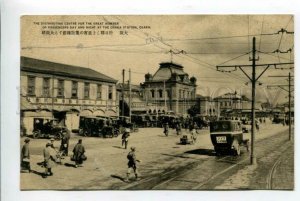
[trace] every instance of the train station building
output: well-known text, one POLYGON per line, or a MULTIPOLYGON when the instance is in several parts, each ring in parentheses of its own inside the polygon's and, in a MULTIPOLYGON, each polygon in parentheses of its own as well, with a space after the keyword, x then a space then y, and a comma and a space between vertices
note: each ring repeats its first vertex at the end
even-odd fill
POLYGON ((184 67, 178 64, 170 62, 164 62, 166 63, 161 63, 157 71, 153 75, 148 72, 145 76, 145 81, 141 85, 143 92, 143 98, 146 104, 148 113, 157 113, 172 112, 178 115, 183 115, 187 114, 188 109, 196 104, 196 87, 197 89, 196 81, 197 81, 195 77, 189 77, 188 73, 184 72, 184 67))

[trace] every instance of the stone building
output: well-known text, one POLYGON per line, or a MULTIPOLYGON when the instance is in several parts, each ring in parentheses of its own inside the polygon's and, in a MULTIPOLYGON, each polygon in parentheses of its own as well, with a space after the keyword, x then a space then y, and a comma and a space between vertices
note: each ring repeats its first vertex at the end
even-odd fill
POLYGON ((26 57, 21 57, 21 88, 20 92, 21 112, 21 124, 26 130, 27 134, 31 134, 34 127, 35 119, 39 118, 52 117, 58 119, 61 124, 67 126, 70 130, 74 129, 78 129, 80 116, 118 116, 119 111, 118 104, 116 100, 116 86, 117 80, 91 69, 87 68, 63 64, 26 57))
POLYGON ((182 115, 187 114, 187 110, 191 107, 196 104, 196 78, 194 77, 189 78, 189 75, 184 71, 184 67, 180 65, 170 62, 160 63, 159 69, 153 75, 149 73, 145 75, 145 81, 140 85, 143 89, 143 98, 146 103, 148 109, 148 113, 167 112, 171 111, 176 114, 182 115))

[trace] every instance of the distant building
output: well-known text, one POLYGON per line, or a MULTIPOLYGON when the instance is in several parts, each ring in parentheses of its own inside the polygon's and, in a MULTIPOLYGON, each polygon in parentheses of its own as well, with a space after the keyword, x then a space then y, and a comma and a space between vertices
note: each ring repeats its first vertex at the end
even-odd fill
POLYGON ((219 117, 220 115, 220 110, 219 105, 217 101, 208 96, 205 96, 197 95, 197 101, 199 105, 199 109, 200 115, 205 116, 212 116, 219 117))
POLYGON ((78 129, 80 116, 118 116, 118 104, 116 101, 116 80, 94 70, 87 68, 57 63, 26 57, 21 57, 21 89, 20 93, 21 103, 21 123, 25 128, 28 134, 32 132, 35 118, 52 117, 57 118, 59 121, 70 129, 78 129))
MULTIPOLYGON (((251 113, 252 103, 250 99, 243 95, 236 94, 238 93, 236 92, 232 93, 227 93, 223 95, 217 97, 213 99, 218 105, 219 110, 221 116, 229 116, 242 117, 246 116, 250 117, 251 113)), ((259 116, 260 116, 264 115, 261 104, 260 102, 256 102, 255 108, 256 112, 259 112, 259 116)))
MULTIPOLYGON (((132 114, 138 114, 147 113, 148 109, 145 101, 143 98, 143 93, 144 95, 143 88, 142 89, 140 85, 133 85, 132 83, 131 88, 131 110, 132 114)), ((122 109, 123 105, 122 100, 122 88, 124 91, 124 116, 129 116, 129 96, 130 98, 129 91, 129 84, 124 84, 124 89, 122 83, 118 83, 120 84, 117 84, 117 97, 119 104, 120 117, 122 114, 122 109)))
POLYGON ((140 85, 143 89, 143 98, 146 103, 148 113, 164 112, 171 111, 177 114, 187 114, 188 109, 196 104, 196 78, 194 77, 189 78, 189 75, 184 71, 184 67, 180 65, 173 63, 168 62, 160 64, 159 68, 154 75, 150 74, 149 73, 145 75, 145 82, 140 85))

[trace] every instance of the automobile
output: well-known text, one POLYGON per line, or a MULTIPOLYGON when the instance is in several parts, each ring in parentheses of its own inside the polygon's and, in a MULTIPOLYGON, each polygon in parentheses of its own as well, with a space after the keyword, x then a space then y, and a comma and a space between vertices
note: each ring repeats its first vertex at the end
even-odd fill
POLYGON ((66 129, 66 127, 59 124, 59 120, 51 117, 37 117, 39 118, 34 118, 34 123, 32 135, 33 138, 46 138, 48 139, 53 138, 58 140, 61 139, 63 131, 67 130, 66 129))
POLYGON ((125 128, 130 128, 130 132, 138 132, 138 130, 139 130, 137 125, 135 124, 137 123, 131 122, 130 123, 130 118, 126 116, 120 116, 118 120, 116 122, 114 126, 118 131, 119 133, 123 133, 125 128))
POLYGON ((119 133, 117 129, 115 127, 111 126, 104 126, 101 131, 101 134, 103 138, 112 137, 110 138, 116 137, 120 134, 119 133))
POLYGON ((248 152, 249 150, 249 139, 244 139, 244 138, 241 121, 235 120, 221 120, 219 121, 215 121, 210 123, 210 135, 212 144, 213 144, 216 155, 219 155, 227 153, 239 156, 241 153, 241 146, 246 146, 248 152))
POLYGON ((79 135, 86 136, 91 136, 98 137, 102 135, 102 133, 101 132, 104 127, 107 120, 107 119, 99 117, 87 116, 81 116, 80 118, 79 131, 79 135))

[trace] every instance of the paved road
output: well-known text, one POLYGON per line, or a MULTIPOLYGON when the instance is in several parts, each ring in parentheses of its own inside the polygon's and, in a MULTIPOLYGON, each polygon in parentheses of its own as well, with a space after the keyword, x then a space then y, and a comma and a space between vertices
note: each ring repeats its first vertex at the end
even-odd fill
MULTIPOLYGON (((59 165, 54 168, 54 176, 43 179, 40 175, 44 170, 37 163, 43 160, 41 153, 45 145, 47 140, 43 139, 32 139, 31 144, 31 160, 32 166, 36 173, 34 174, 21 173, 21 189, 27 190, 32 189, 114 189, 123 189, 130 188, 139 183, 134 181, 129 184, 123 182, 127 169, 127 160, 126 156, 129 151, 121 147, 121 137, 109 139, 83 137, 83 142, 86 147, 88 159, 82 168, 73 168, 73 164, 68 157, 63 160, 63 165, 59 165)), ((161 128, 145 128, 136 133, 132 133, 130 137, 130 145, 137 147, 137 157, 143 161, 139 166, 139 171, 142 178, 141 182, 159 176, 163 178, 153 182, 158 183, 164 180, 171 178, 173 173, 177 174, 188 171, 192 168, 197 168, 198 164, 207 164, 198 168, 203 168, 200 174, 194 175, 201 178, 201 175, 212 174, 222 168, 219 162, 217 162, 213 152, 208 131, 206 130, 199 131, 197 143, 193 145, 182 145, 178 144, 180 136, 176 136, 175 131, 172 131, 168 137, 164 136, 161 128)), ((280 131, 286 130, 288 128, 281 125, 266 124, 261 126, 261 131, 257 135, 257 139, 263 139, 271 136, 280 131)), ((70 148, 73 148, 79 137, 73 136, 70 143, 70 148)), ((144 189, 151 189, 151 185, 144 189)), ((55 144, 59 147, 59 141, 55 144)), ((178 184, 177 189, 182 187, 178 184)), ((249 137, 248 133, 245 137, 249 137)), ((135 189, 140 189, 141 186, 135 189)))

